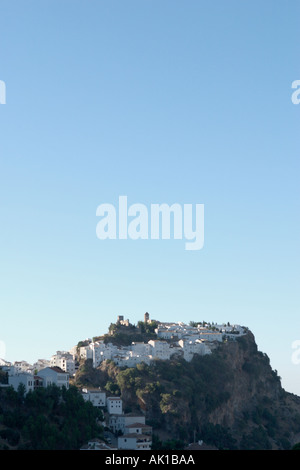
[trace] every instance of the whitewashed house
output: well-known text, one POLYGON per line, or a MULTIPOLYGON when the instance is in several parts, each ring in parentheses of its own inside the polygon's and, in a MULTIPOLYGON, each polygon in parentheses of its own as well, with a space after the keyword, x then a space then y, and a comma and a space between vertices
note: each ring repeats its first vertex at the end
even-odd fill
POLYGON ((155 329, 155 333, 157 334, 158 338, 167 339, 171 339, 174 335, 175 333, 177 336, 177 330, 173 331, 175 330, 173 329, 161 327, 157 327, 159 328, 155 329))
POLYGON ((143 362, 148 365, 150 365, 152 357, 151 356, 141 355, 136 355, 131 351, 129 351, 127 355, 117 355, 113 357, 113 360, 118 367, 136 367, 136 365, 141 363, 143 362))
POLYGON ((0 358, 0 367, 6 366, 7 367, 11 366, 12 365, 9 361, 3 360, 5 359, 0 358))
POLYGON ((96 407, 105 407, 106 405, 106 393, 98 389, 89 389, 85 388, 83 389, 82 390, 82 396, 85 401, 89 401, 96 407))
POLYGON ((151 354, 151 346, 149 343, 139 342, 132 342, 131 347, 132 355, 146 356, 151 354))
POLYGON ((79 350, 80 359, 81 358, 86 360, 89 359, 93 359, 93 351, 90 343, 89 345, 80 347, 79 350))
POLYGON ((33 366, 26 361, 15 361, 14 364, 15 369, 17 373, 20 372, 28 372, 32 373, 33 367, 33 366))
POLYGON ((125 427, 124 433, 127 434, 133 434, 152 435, 152 427, 146 424, 138 422, 137 422, 130 424, 126 424, 125 427))
POLYGON ((117 354, 117 347, 111 343, 105 343, 102 341, 97 341, 99 342, 92 343, 90 344, 90 348, 92 351, 93 367, 98 367, 101 363, 101 362, 105 360, 109 360, 113 359, 113 356, 117 354))
POLYGON ((115 414, 120 415, 123 413, 122 406, 122 399, 119 397, 107 397, 106 401, 107 409, 109 414, 115 414))
POLYGON ((50 360, 42 359, 38 359, 33 365, 33 369, 37 371, 41 370, 42 369, 50 366, 50 360))
POLYGON ((204 339, 208 341, 217 341, 222 342, 223 338, 223 334, 222 333, 218 331, 204 330, 199 330, 199 337, 200 339, 204 339))
POLYGON ((149 450, 151 449, 152 441, 152 437, 148 435, 138 434, 129 433, 118 437, 118 449, 121 450, 149 450))
POLYGON ((53 384, 61 388, 65 387, 67 390, 69 387, 69 374, 63 371, 61 368, 57 367, 47 367, 45 368, 40 370, 38 374, 43 380, 43 387, 47 387, 53 384))
POLYGON ((167 342, 158 340, 151 340, 147 343, 152 347, 151 354, 154 359, 169 360, 171 355, 171 350, 169 345, 167 342))
POLYGON ((145 417, 146 416, 133 413, 127 413, 129 414, 115 415, 110 415, 109 418, 108 425, 111 430, 115 433, 119 431, 124 434, 126 430, 130 425, 138 423, 144 426, 145 424, 145 417))
MULTIPOLYGON (((140 363, 144 362, 145 364, 150 365, 152 358, 152 356, 147 354, 137 354, 136 352, 132 351, 130 351, 129 354, 128 359, 131 360, 132 364, 135 366, 140 363)), ((133 367, 132 365, 131 367, 133 367)))
POLYGON ((50 362, 50 367, 58 367, 72 376, 75 374, 75 361, 73 357, 69 352, 63 351, 57 351, 57 353, 51 357, 50 362))
POLYGON ((26 394, 30 391, 34 391, 34 377, 32 374, 25 372, 18 372, 12 375, 8 375, 8 384, 14 388, 17 391, 20 384, 24 385, 26 394))
POLYGON ((200 340, 179 340, 178 344, 182 348, 183 352, 183 358, 188 362, 190 362, 194 356, 196 354, 200 355, 211 354, 211 350, 210 349, 206 343, 200 340))

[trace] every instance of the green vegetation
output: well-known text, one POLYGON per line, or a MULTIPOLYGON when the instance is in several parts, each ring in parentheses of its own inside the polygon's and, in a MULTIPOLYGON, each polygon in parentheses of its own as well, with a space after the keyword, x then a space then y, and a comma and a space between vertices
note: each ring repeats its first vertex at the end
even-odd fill
POLYGON ((155 450, 180 450, 184 448, 185 444, 183 440, 177 439, 172 439, 165 441, 161 441, 158 436, 154 434, 152 438, 152 449, 155 450))
MULTIPOLYGON (((196 438, 221 449, 269 449, 277 446, 282 449, 290 449, 290 433, 298 431, 300 420, 297 405, 289 411, 291 418, 287 423, 282 414, 287 407, 287 396, 281 387, 277 372, 272 370, 268 356, 258 350, 251 332, 247 335, 238 337, 236 341, 221 342, 212 354, 203 356, 195 355, 190 363, 179 356, 172 356, 170 361, 154 360, 150 366, 142 363, 133 368, 118 368, 113 361, 104 361, 97 369, 93 369, 91 360, 80 365, 75 382, 76 386, 89 386, 100 387, 110 395, 122 396, 124 410, 145 413, 148 424, 154 428, 153 449, 181 449, 196 438), (224 423, 233 419, 234 427, 217 424, 219 416, 224 416, 224 423), (235 406, 239 407, 236 415, 235 406), (165 440, 166 434, 170 439, 165 440)), ((128 325, 112 324, 110 329, 111 335, 105 335, 105 339, 124 346, 134 341, 146 341, 155 333, 156 323, 139 322, 138 326, 128 325)), ((207 326, 205 321, 200 325, 207 326)))
MULTIPOLYGON (((79 392, 83 387, 103 389, 110 396, 122 396, 124 412, 145 413, 147 423, 153 427, 153 450, 181 450, 196 439, 220 449, 290 449, 293 435, 299 432, 300 420, 300 399, 287 393, 282 389, 277 372, 272 370, 268 356, 258 351, 253 335, 249 332, 246 336, 237 337, 237 341, 226 341, 218 344, 210 355, 196 356, 188 363, 179 355, 173 355, 169 361, 155 360, 149 366, 142 362, 133 368, 120 368, 111 360, 103 361, 98 368, 93 368, 93 361, 80 359, 79 368, 69 390, 52 387, 39 389, 26 395, 21 385, 16 393, 12 388, 0 388, 0 449, 78 449, 91 438, 103 437, 102 413, 84 400, 79 392)), ((104 341, 123 346, 136 342, 146 342, 156 337, 155 330, 158 325, 154 322, 140 322, 136 325, 111 324, 108 334, 101 337, 104 341)), ((0 383, 7 384, 7 375, 0 372, 0 383)), ((85 343, 80 341, 78 348, 85 343)), ((292 448, 298 450, 297 445, 292 448)))
MULTIPOLYGON (((98 369, 93 369, 90 363, 84 365, 78 373, 81 378, 81 385, 84 375, 88 370, 87 383, 102 387, 112 395, 119 395, 126 398, 126 407, 133 411, 139 411, 140 407, 149 415, 149 422, 153 427, 155 431, 166 429, 175 441, 187 440, 191 432, 190 423, 186 422, 182 423, 182 413, 187 414, 194 422, 196 428, 200 430, 200 416, 198 416, 197 410, 206 415, 216 410, 230 399, 230 393, 223 384, 229 383, 232 377, 230 371, 225 366, 224 359, 218 353, 201 357, 196 356, 190 363, 181 358, 165 361, 157 360, 154 365, 149 366, 143 363, 139 364, 134 368, 119 369, 112 361, 107 361, 98 369), (97 382, 95 378, 102 375, 102 379, 97 382)), ((169 446, 164 442, 163 446, 169 446)))
POLYGON ((269 450, 272 448, 269 437, 266 431, 262 425, 260 425, 252 430, 250 434, 243 434, 240 444, 240 449, 243 450, 261 450, 259 449, 269 450))
POLYGON ((129 346, 133 342, 147 342, 152 339, 157 339, 157 334, 156 336, 155 330, 157 327, 157 323, 153 321, 145 323, 146 322, 139 321, 137 326, 130 324, 126 326, 119 323, 111 323, 109 327, 109 333, 104 335, 100 337, 96 337, 95 339, 102 339, 106 343, 111 343, 118 346, 129 346))
POLYGON ((103 418, 102 413, 88 402, 84 401, 81 395, 75 387, 65 390, 53 385, 47 388, 40 388, 25 395, 22 386, 16 392, 10 387, 6 389, 0 389, 0 448, 5 449, 10 448, 44 450, 65 450, 78 449, 89 439, 102 436, 103 430, 100 422, 103 418))
POLYGON ((219 424, 215 425, 211 423, 206 423, 202 428, 199 434, 199 438, 206 443, 214 446, 220 449, 237 449, 236 439, 233 438, 231 434, 230 429, 220 425, 219 424))
POLYGON ((8 384, 8 376, 7 372, 4 371, 0 369, 0 384, 8 384))

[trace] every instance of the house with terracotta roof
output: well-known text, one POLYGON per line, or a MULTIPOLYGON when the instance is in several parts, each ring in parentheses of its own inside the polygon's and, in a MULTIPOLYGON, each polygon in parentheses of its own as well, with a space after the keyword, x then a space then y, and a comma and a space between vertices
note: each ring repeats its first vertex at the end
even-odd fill
POLYGON ((108 425, 108 426, 111 430, 111 431, 115 433, 120 431, 123 435, 126 431, 125 430, 129 426, 133 424, 138 423, 144 427, 145 423, 145 416, 140 414, 130 413, 126 414, 120 414, 122 415, 113 414, 109 416, 108 425))

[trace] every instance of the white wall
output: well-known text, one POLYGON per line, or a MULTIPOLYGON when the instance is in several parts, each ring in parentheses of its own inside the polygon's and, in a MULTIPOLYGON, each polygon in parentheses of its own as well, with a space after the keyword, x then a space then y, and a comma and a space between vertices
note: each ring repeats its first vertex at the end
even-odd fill
POLYGON ((120 398, 114 397, 108 397, 106 402, 107 404, 108 413, 111 414, 122 414, 122 401, 120 398))
POLYGON ((32 374, 24 373, 18 373, 20 374, 10 375, 12 376, 9 375, 8 379, 9 385, 13 386, 14 390, 18 390, 19 385, 22 384, 25 386, 25 393, 27 393, 34 390, 34 377, 32 374))

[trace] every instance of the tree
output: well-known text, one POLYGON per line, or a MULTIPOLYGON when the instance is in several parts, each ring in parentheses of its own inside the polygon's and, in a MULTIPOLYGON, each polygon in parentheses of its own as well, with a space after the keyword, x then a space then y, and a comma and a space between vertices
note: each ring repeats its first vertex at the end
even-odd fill
POLYGON ((111 381, 108 381, 104 387, 107 392, 113 395, 118 395, 120 394, 120 390, 118 384, 115 383, 111 381))
POLYGON ((24 400, 25 395, 26 391, 25 385, 22 383, 21 382, 18 386, 17 392, 18 396, 18 400, 21 402, 25 401, 24 400))

